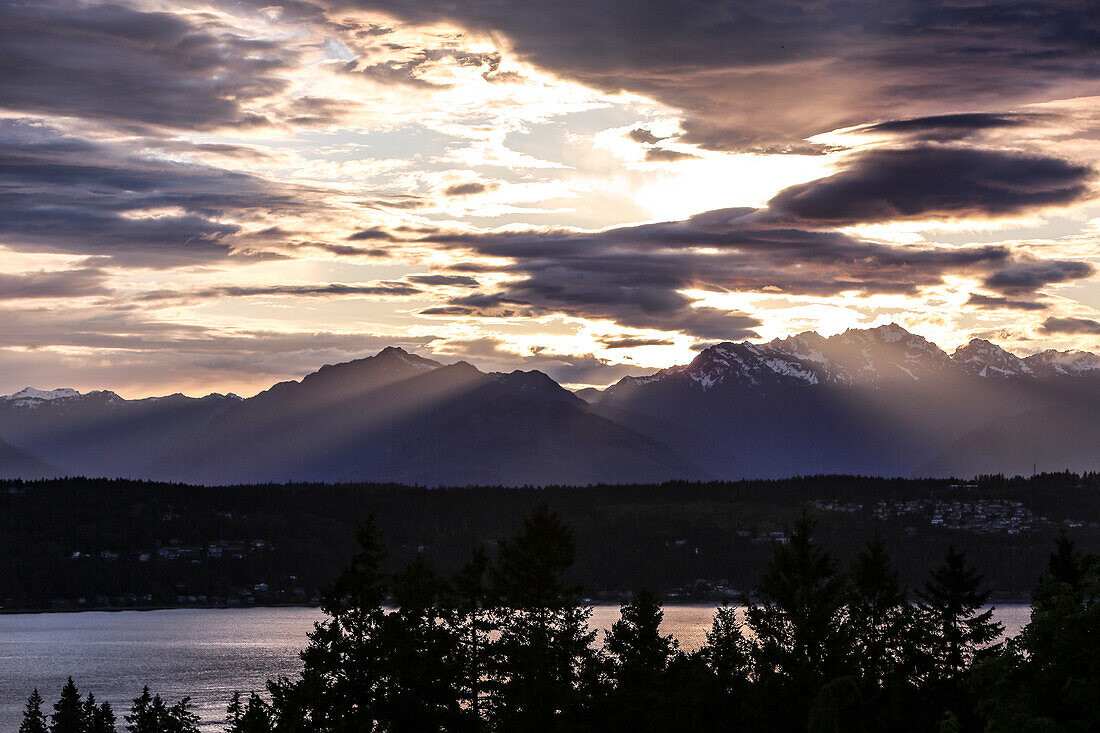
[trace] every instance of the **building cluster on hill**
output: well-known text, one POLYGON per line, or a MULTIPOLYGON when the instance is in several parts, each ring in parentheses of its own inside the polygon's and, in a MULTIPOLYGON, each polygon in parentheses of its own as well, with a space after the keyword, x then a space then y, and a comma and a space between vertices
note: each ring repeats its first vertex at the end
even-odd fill
MULTIPOLYGON (((932 527, 981 534, 1018 534, 1022 532, 1036 532, 1053 527, 1055 522, 1034 512, 1020 500, 979 498, 966 500, 954 499, 945 500, 933 499, 882 500, 873 503, 845 502, 834 500, 811 500, 805 504, 819 511, 849 514, 868 512, 875 520, 886 521, 899 519, 919 521, 932 527)), ((1100 522, 1065 518, 1060 524, 1072 528, 1088 527, 1095 528, 1100 527, 1100 522)))

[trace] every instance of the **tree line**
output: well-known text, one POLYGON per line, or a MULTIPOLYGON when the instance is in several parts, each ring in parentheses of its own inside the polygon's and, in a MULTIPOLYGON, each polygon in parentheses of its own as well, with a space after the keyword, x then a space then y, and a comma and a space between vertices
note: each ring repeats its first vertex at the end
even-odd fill
POLYGON ((0 483, 0 605, 7 609, 41 609, 314 603, 355 549, 355 529, 373 513, 388 552, 386 572, 398 571, 420 553, 448 578, 461 567, 471 546, 483 543, 489 550, 541 501, 551 504, 574 528, 578 558, 568 577, 605 602, 642 586, 683 599, 720 600, 725 590, 750 590, 772 558, 772 532, 788 532, 804 504, 817 499, 864 505, 862 512, 821 512, 815 535, 820 544, 841 558, 853 557, 876 532, 881 534, 904 584, 917 587, 951 544, 964 551, 1000 600, 1028 598, 1060 528, 1073 523, 1072 535, 1083 547, 1100 551, 1100 474, 1046 474, 1029 478, 987 477, 961 487, 954 481, 818 476, 759 481, 541 488, 468 487, 439 490, 390 485, 273 485, 209 487, 98 479, 0 483), (912 500, 1014 500, 1048 521, 1029 530, 979 533, 932 524, 930 515, 875 518, 872 506, 912 500), (160 550, 185 552, 176 558, 160 556, 160 550), (254 540, 265 540, 262 550, 251 550, 254 540), (241 557, 232 547, 250 546, 241 557))
MULTIPOLYGON (((1018 637, 997 644, 1003 630, 985 607, 989 595, 966 556, 952 548, 916 590, 903 587, 881 540, 871 540, 846 569, 815 540, 815 520, 803 513, 786 543, 778 546, 743 610, 719 607, 702 648, 687 653, 659 629, 663 614, 657 595, 643 589, 634 594, 599 646, 580 589, 567 578, 577 554, 573 529, 544 503, 525 516, 517 533, 500 541, 493 559, 479 546, 457 572, 445 578, 420 555, 398 572, 388 572, 377 529, 369 520, 357 533, 358 549, 323 596, 324 619, 309 636, 300 676, 270 680, 264 693, 234 694, 226 712, 225 733, 343 733, 648 732, 733 730, 837 732, 884 731, 1088 731, 1100 715, 1100 562, 1060 536, 1034 594, 1031 620, 1018 637)), ((29 700, 20 733, 110 733, 117 730, 111 708, 80 697, 70 679, 48 720, 36 689, 29 700)), ((170 707, 146 689, 125 718, 127 733, 191 733, 197 724, 185 699, 170 707)))

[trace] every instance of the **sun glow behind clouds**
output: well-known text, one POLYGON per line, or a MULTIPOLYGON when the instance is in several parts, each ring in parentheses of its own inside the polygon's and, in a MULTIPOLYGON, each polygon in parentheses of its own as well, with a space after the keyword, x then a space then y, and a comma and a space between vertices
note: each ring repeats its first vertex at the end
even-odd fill
MULTIPOLYGON (((906 265, 885 266, 884 293, 801 296, 780 291, 743 293, 684 290, 672 270, 689 255, 702 267, 725 250, 704 240, 688 252, 669 240, 644 284, 623 286, 636 300, 614 292, 630 274, 597 257, 572 272, 589 302, 555 309, 526 301, 538 288, 520 294, 508 318, 468 312, 421 314, 472 294, 488 299, 520 280, 564 265, 551 244, 532 245, 533 255, 487 254, 437 247, 425 236, 438 230, 485 238, 505 230, 602 232, 641 222, 677 222, 708 211, 761 206, 789 186, 843 173, 862 151, 912 147, 913 139, 870 130, 881 118, 807 138, 812 145, 745 147, 741 150, 799 150, 804 155, 711 151, 688 106, 678 108, 655 86, 631 85, 625 56, 623 84, 575 81, 509 33, 485 31, 491 24, 437 22, 442 13, 381 13, 323 5, 272 7, 208 0, 185 9, 165 0, 133 1, 130 9, 159 11, 187 27, 184 38, 212 37, 209 54, 226 59, 198 76, 153 79, 116 99, 121 109, 159 87, 190 90, 182 110, 154 109, 157 121, 124 119, 117 110, 16 106, 3 113, 12 144, 39 141, 48 155, 86 143, 96 150, 79 161, 126 173, 124 190, 110 191, 111 176, 48 200, 52 214, 105 201, 72 227, 84 235, 70 253, 61 238, 39 246, 10 238, 2 274, 32 277, 40 270, 78 270, 50 286, 80 293, 81 322, 64 321, 71 299, 27 299, 20 281, 10 287, 12 348, 41 347, 56 326, 56 348, 85 362, 126 358, 130 375, 151 369, 139 382, 175 388, 191 367, 207 369, 207 389, 267 387, 272 373, 295 377, 325 361, 361 356, 403 336, 452 356, 489 354, 498 366, 580 361, 651 368, 686 362, 704 340, 674 320, 618 323, 605 316, 689 296, 697 307, 742 314, 762 340, 813 329, 825 335, 895 320, 945 345, 1001 328, 1011 346, 1027 350, 1048 314, 1092 319, 1100 302, 1097 278, 1043 282, 1039 297, 1014 310, 1014 295, 983 309, 968 302, 973 292, 996 296, 965 264, 936 283, 899 296, 889 289, 906 265), (94 249, 87 223, 115 217, 131 228, 101 251, 94 249), (211 79, 217 82, 210 119, 191 117, 211 79), (255 372, 240 369, 252 356, 281 348, 289 351, 255 372), (412 290, 414 274, 468 279, 424 281, 412 290), (143 252, 138 229, 152 232, 143 252), (665 288, 663 301, 646 290, 665 288)), ((1072 258, 1097 263, 1095 209, 1073 200, 1076 209, 1030 207, 1002 215, 862 223, 835 229, 812 221, 783 224, 867 243, 958 248, 993 242, 1031 261, 1072 258)), ((1089 164, 1096 160, 1096 97, 1020 107, 1021 120, 924 142, 929 146, 1030 152, 1089 164)), ((783 100, 791 114, 768 118, 774 128, 801 117, 804 105, 836 103, 830 89, 812 100, 815 78, 725 99, 704 68, 698 79, 669 66, 666 77, 718 93, 706 114, 730 117, 783 100), (789 99, 797 87, 808 99, 789 99)), ((794 248, 787 272, 812 270, 817 252, 794 248)), ((1042 334, 1050 345, 1091 346, 1095 336, 1042 334)), ((87 8, 60 1, 56 26, 87 8)), ((596 371, 572 371, 571 384, 597 384, 596 371)), ((158 75, 185 74, 189 64, 160 62, 158 75)), ((146 67, 131 63, 120 76, 140 78, 146 67)), ((17 193, 44 201, 42 190, 30 185, 17 193)), ((0 235, 19 218, 5 209, 0 235)), ((134 21, 118 35, 141 33, 145 25, 134 21)), ((95 74, 96 63, 66 73, 95 74)), ((48 56, 20 67, 49 66, 48 56)), ((91 61, 111 63, 103 48, 91 61)), ((62 189, 72 167, 56 175, 62 189)), ((64 57, 83 59, 81 47, 64 57)))

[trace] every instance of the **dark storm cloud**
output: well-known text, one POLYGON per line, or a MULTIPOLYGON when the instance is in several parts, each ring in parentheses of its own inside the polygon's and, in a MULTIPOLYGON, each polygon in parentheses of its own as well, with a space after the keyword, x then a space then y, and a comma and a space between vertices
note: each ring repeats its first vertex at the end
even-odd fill
MULTIPOLYGON (((194 302, 226 298, 279 297, 351 298, 360 297, 374 297, 397 298, 425 295, 431 287, 451 287, 470 288, 478 286, 478 281, 468 276, 436 274, 414 274, 399 280, 377 281, 366 283, 334 283, 267 285, 221 285, 213 287, 200 287, 189 290, 162 289, 144 293, 136 299, 145 302, 172 301, 194 302)), ((0 277, 0 298, 3 298, 3 281, 0 277)))
POLYGON ((664 139, 655 135, 647 129, 643 128, 636 128, 628 132, 626 136, 633 141, 644 144, 655 144, 664 139))
POLYGON ((687 153, 656 147, 651 147, 646 150, 645 159, 646 162, 674 162, 689 159, 694 159, 699 158, 699 156, 687 153))
POLYGON ((284 91, 287 83, 277 74, 296 60, 285 44, 246 38, 218 24, 211 16, 186 16, 164 12, 145 12, 110 3, 64 2, 60 0, 17 0, 0 3, 0 108, 121 123, 196 129, 264 123, 264 118, 248 108, 251 103, 284 91))
POLYGON ((1044 115, 1032 114, 956 113, 913 118, 893 120, 868 125, 860 128, 860 132, 877 132, 912 137, 925 140, 950 141, 960 140, 988 130, 1019 127, 1042 120, 1044 115))
POLYGON ((444 189, 443 193, 448 196, 467 196, 482 193, 496 189, 499 184, 476 181, 471 181, 450 185, 444 189))
POLYGON ((347 237, 348 241, 380 241, 395 242, 400 239, 390 232, 380 227, 371 227, 353 233, 347 237))
POLYGON ((609 349, 626 348, 633 348, 647 346, 668 346, 673 345, 673 341, 669 339, 633 337, 629 336, 624 337, 602 338, 599 342, 609 349))
POLYGON ((1100 321, 1083 318, 1060 318, 1052 317, 1045 320, 1041 327, 1042 331, 1046 333, 1056 333, 1078 335, 1100 335, 1100 321))
POLYGON ((407 210, 411 210, 429 207, 434 204, 431 200, 423 197, 412 195, 400 195, 386 198, 370 199, 362 202, 364 206, 375 208, 381 208, 407 210))
POLYGON ((1008 108, 1029 102, 1095 92, 1100 72, 1100 17, 1093 4, 1081 0, 956 2, 952 0, 901 2, 853 0, 802 0, 697 2, 693 0, 599 0, 583 3, 515 0, 328 0, 329 6, 377 8, 415 22, 451 21, 468 29, 505 35, 518 55, 556 73, 608 91, 626 90, 649 96, 685 112, 686 140, 719 149, 812 152, 803 139, 832 129, 881 120, 1008 108))
POLYGON ((13 300, 51 298, 72 298, 107 295, 111 290, 105 285, 106 275, 101 270, 89 268, 71 270, 47 271, 13 274, 0 274, 0 300, 13 300))
POLYGON ((19 250, 109 256, 113 264, 164 267, 202 262, 226 257, 234 250, 233 237, 243 231, 239 220, 275 213, 301 211, 310 204, 307 188, 293 189, 250 176, 204 165, 176 163, 136 154, 132 151, 63 134, 48 126, 24 121, 0 121, 0 243, 19 250))
POLYGON ((1008 294, 1016 294, 1033 292, 1047 285, 1067 282, 1087 277, 1095 273, 1095 267, 1088 263, 1076 261, 1036 260, 1029 259, 1011 263, 985 279, 984 284, 989 288, 1008 294))
POLYGON ((1094 170, 1056 158, 1036 156, 1007 151, 947 146, 927 145, 910 148, 872 150, 850 156, 842 170, 834 175, 783 190, 769 202, 769 213, 776 217, 813 224, 837 225, 917 219, 1004 216, 1042 207, 1070 204, 1086 197, 1094 170))
POLYGON ((850 291, 864 295, 887 293, 917 295, 923 289, 942 284, 949 275, 978 278, 986 288, 1025 303, 1044 286, 1090 276, 1094 267, 1084 262, 1021 258, 1000 244, 957 247, 926 245, 890 245, 860 240, 837 231, 780 226, 768 210, 728 209, 699 214, 687 220, 588 232, 552 230, 469 234, 440 232, 421 238, 419 242, 511 261, 503 270, 514 277, 490 292, 474 292, 420 312, 426 316, 517 317, 555 314, 613 321, 624 327, 686 332, 702 339, 752 338, 761 321, 748 314, 695 306, 685 291, 780 293, 793 296, 833 296, 850 291))
POLYGON ((351 284, 335 283, 310 285, 276 285, 236 286, 230 285, 190 290, 158 290, 143 294, 137 299, 144 301, 159 301, 172 300, 195 301, 242 297, 367 297, 371 296, 402 297, 417 295, 423 293, 423 289, 409 283, 397 281, 384 281, 368 284, 351 284))
POLYGON ((479 283, 475 278, 467 276, 461 275, 425 274, 414 274, 404 278, 406 281, 422 285, 433 286, 461 287, 465 288, 478 287, 479 283))
POLYGON ((967 302, 968 305, 984 310, 1022 310, 1033 311, 1044 310, 1048 308, 1048 304, 1031 300, 1012 299, 1000 296, 992 296, 981 294, 971 294, 967 302))

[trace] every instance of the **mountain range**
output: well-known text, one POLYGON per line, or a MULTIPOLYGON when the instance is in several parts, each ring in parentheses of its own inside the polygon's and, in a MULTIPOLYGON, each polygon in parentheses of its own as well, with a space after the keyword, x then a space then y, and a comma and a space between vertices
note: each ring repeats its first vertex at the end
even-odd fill
POLYGON ((25 390, 0 398, 0 476, 30 478, 65 475, 127 477, 209 484, 303 481, 384 481, 430 485, 546 485, 776 477, 818 473, 967 477, 984 473, 1029 474, 1034 470, 1100 470, 1100 357, 1087 352, 1048 350, 1023 359, 985 340, 974 340, 951 354, 894 324, 825 337, 812 332, 764 343, 721 343, 702 350, 691 363, 641 377, 627 377, 606 389, 570 392, 541 372, 484 373, 465 361, 446 365, 390 346, 373 357, 324 367, 300 380, 282 382, 251 398, 214 394, 199 399, 178 395, 127 401, 111 391, 25 390))

